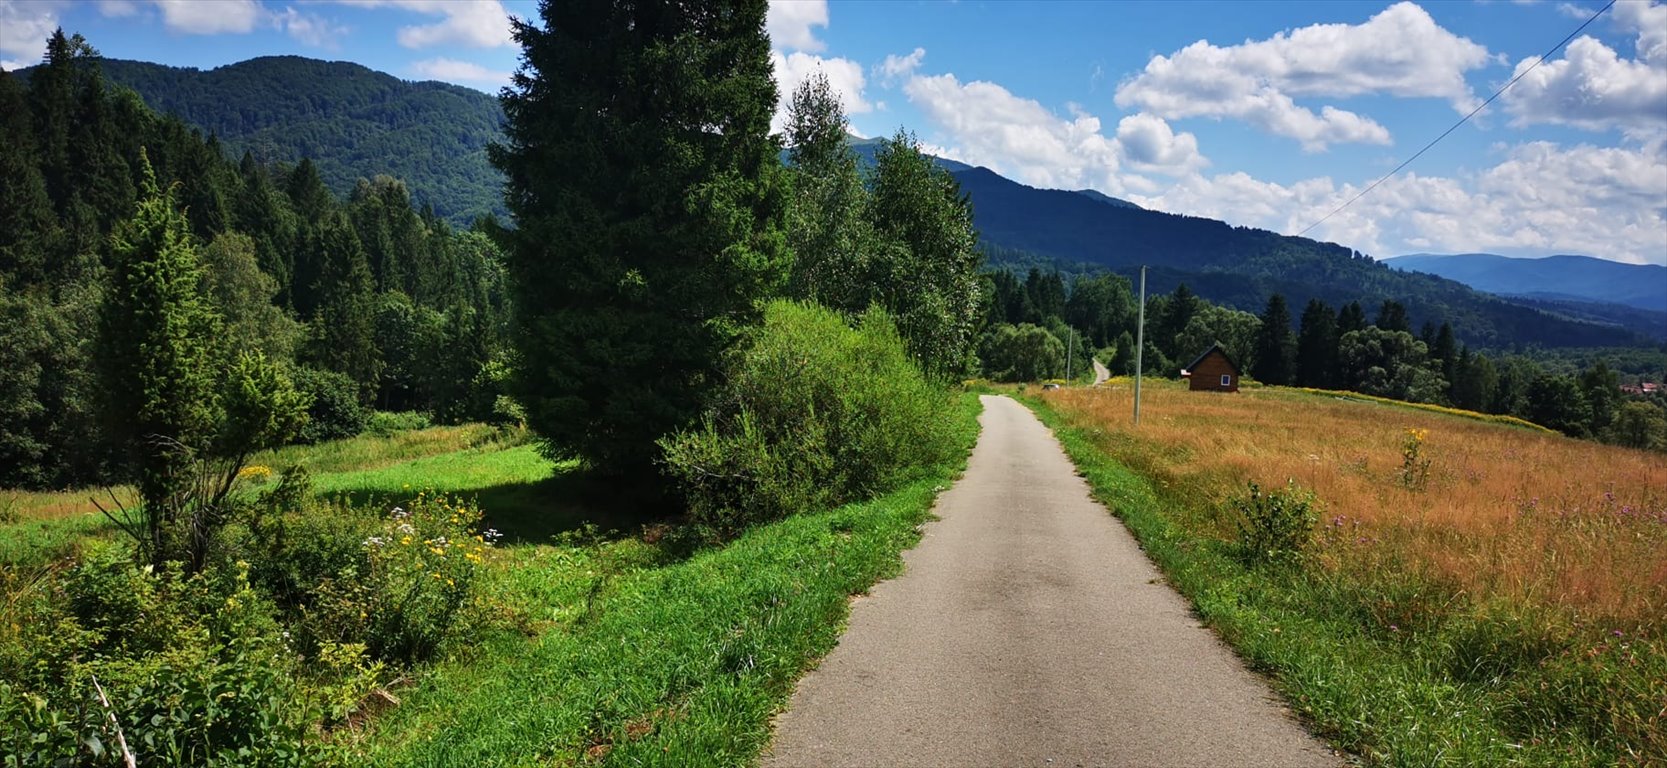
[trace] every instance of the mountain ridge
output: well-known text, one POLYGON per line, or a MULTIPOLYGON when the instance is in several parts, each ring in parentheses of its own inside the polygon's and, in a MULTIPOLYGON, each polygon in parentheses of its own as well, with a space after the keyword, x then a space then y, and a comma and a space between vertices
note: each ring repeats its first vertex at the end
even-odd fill
POLYGON ((1497 294, 1547 300, 1613 303, 1656 312, 1667 312, 1667 266, 1616 262, 1589 256, 1564 254, 1533 258, 1511 257, 1488 253, 1445 254, 1419 253, 1386 258, 1381 261, 1396 269, 1429 273, 1459 281, 1479 290, 1497 294))

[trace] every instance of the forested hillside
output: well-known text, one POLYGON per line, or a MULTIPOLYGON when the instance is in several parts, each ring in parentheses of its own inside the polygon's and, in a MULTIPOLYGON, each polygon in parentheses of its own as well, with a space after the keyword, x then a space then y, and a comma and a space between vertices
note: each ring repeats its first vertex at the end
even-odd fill
MULTIPOLYGON (((463 227, 481 214, 502 213, 501 175, 488 164, 485 148, 490 141, 501 140, 502 113, 495 97, 475 90, 438 82, 408 82, 349 62, 329 62, 293 56, 263 57, 205 71, 143 62, 108 59, 99 62, 109 82, 133 89, 153 110, 173 115, 219 140, 231 158, 249 151, 259 164, 294 163, 310 158, 327 187, 339 197, 351 193, 358 180, 386 174, 405 182, 419 205, 432 205, 436 216, 463 227)), ((33 67, 17 73, 28 80, 37 69, 33 67)))
POLYGON ((60 487, 121 479, 107 417, 119 399, 109 382, 140 381, 128 375, 100 379, 129 356, 117 342, 127 329, 112 320, 112 307, 133 300, 139 317, 153 317, 140 301, 151 283, 163 287, 186 314, 162 313, 159 339, 213 338, 210 359, 223 362, 257 351, 311 400, 311 419, 300 439, 313 440, 358 432, 371 409, 429 411, 440 421, 489 418, 496 403, 497 361, 507 314, 498 248, 483 232, 455 230, 435 214, 416 210, 404 183, 384 175, 354 185, 345 200, 332 192, 314 163, 264 165, 247 152, 234 164, 217 144, 175 117, 158 115, 129 91, 109 85, 93 48, 59 33, 49 43, 47 60, 26 83, 0 71, 0 318, 0 486, 60 487), (145 256, 145 238, 161 238, 161 256, 145 256), (131 223, 138 211, 149 211, 147 223, 131 223))
POLYGON ((1132 276, 1140 265, 1149 265, 1148 283, 1154 291, 1169 291, 1183 281, 1203 297, 1244 310, 1258 310, 1271 293, 1284 293, 1296 307, 1316 298, 1334 305, 1357 301, 1370 307, 1390 298, 1404 305, 1414 323, 1449 323, 1461 339, 1477 346, 1500 348, 1516 345, 1573 346, 1623 345, 1640 341, 1636 330, 1572 320, 1485 295, 1456 282, 1429 275, 1396 271, 1346 247, 1201 218, 1109 205, 1076 192, 1034 189, 1008 180, 983 167, 954 173, 971 200, 983 243, 1074 264, 1091 264, 1132 276))

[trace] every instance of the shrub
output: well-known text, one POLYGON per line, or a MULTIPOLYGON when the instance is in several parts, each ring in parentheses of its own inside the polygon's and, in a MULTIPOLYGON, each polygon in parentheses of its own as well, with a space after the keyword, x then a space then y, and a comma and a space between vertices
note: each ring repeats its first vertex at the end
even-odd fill
POLYGON ((836 313, 816 305, 779 301, 766 307, 764 323, 726 365, 727 384, 699 427, 661 440, 666 470, 687 493, 693 521, 726 534, 798 511, 856 500, 897 486, 925 467, 949 458, 957 448, 945 424, 950 414, 948 395, 930 383, 910 359, 890 317, 876 309, 862 315, 853 329, 836 313))
POLYGON ((432 426, 432 421, 427 413, 416 411, 373 411, 367 420, 364 431, 369 434, 386 437, 401 432, 420 430, 432 426))
POLYGON ((1238 543, 1242 554, 1247 560, 1265 562, 1289 560, 1301 555, 1311 542, 1314 528, 1318 521, 1318 503, 1312 493, 1300 489, 1291 481, 1283 490, 1264 491, 1256 482, 1249 482, 1247 495, 1233 499, 1238 531, 1238 543))
MULTIPOLYGON (((120 765, 113 716, 140 765, 297 766, 317 764, 320 755, 310 738, 317 711, 297 685, 297 657, 284 643, 267 601, 250 585, 246 564, 214 568, 187 575, 179 563, 139 568, 130 549, 103 544, 90 549, 83 562, 63 574, 48 574, 41 593, 54 595, 56 602, 33 601, 25 615, 8 618, 51 627, 48 647, 20 649, 34 654, 33 674, 8 675, 0 685, 0 753, 9 759, 2 765, 120 765)), ((7 636, 7 645, 30 636, 7 636)))
POLYGON ((312 443, 355 436, 366 428, 370 416, 358 400, 359 386, 354 380, 344 374, 307 367, 298 367, 292 378, 297 389, 312 399, 308 411, 309 419, 300 431, 298 442, 312 443))
POLYGON ((471 592, 477 568, 496 533, 477 531, 480 511, 457 500, 424 494, 383 517, 362 540, 356 542, 357 556, 316 583, 298 625, 303 646, 312 653, 331 644, 362 644, 372 658, 407 664, 427 658, 439 647, 471 592))

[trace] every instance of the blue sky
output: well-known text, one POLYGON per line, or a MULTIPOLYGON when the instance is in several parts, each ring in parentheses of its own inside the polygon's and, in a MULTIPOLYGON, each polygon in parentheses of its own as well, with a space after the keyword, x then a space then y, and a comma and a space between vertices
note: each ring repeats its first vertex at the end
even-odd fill
MULTIPOLYGON (((1036 186, 1097 189, 1150 207, 1291 233, 1304 229, 1409 156, 1603 6, 1595 2, 1047 2, 961 1, 773 2, 769 20, 778 80, 786 90, 820 69, 842 94, 855 132, 872 137, 906 127, 932 150, 1036 186)), ((1621 0, 1570 44, 1409 168, 1309 234, 1373 254, 1486 251, 1521 256, 1579 253, 1626 261, 1667 264, 1667 7, 1658 0, 1621 0)), ((8 68, 37 61, 44 36, 56 24, 83 34, 106 55, 208 69, 260 55, 291 54, 353 61, 408 79, 440 79, 493 92, 517 66, 518 50, 508 35, 509 15, 536 19, 536 3, 521 0, 0 0, 0 64, 8 68)))

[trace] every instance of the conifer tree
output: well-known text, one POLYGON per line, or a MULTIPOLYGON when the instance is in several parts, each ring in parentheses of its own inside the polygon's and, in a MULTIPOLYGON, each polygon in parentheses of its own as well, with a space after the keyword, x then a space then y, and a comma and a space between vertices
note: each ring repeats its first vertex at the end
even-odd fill
POLYGON ((133 217, 118 227, 111 237, 112 271, 103 309, 98 356, 110 432, 124 447, 146 512, 145 544, 153 554, 165 550, 164 534, 184 511, 187 489, 186 479, 199 452, 207 448, 216 422, 211 344, 218 331, 218 320, 200 292, 200 272, 187 221, 175 205, 170 191, 159 188, 147 158, 141 154, 141 200, 133 217))
POLYGON ((492 146, 491 159, 507 176, 506 203, 517 225, 505 234, 508 266, 518 307, 515 339, 521 359, 516 386, 528 420, 552 455, 582 457, 599 471, 655 478, 659 438, 691 423, 719 383, 721 358, 759 318, 758 300, 781 289, 790 261, 781 222, 785 202, 777 141, 768 132, 777 97, 764 27, 766 0, 719 0, 711 3, 580 1, 541 4, 542 25, 516 21, 514 34, 523 49, 524 64, 503 96, 508 144, 492 146))
POLYGON ((1339 335, 1336 320, 1329 306, 1319 299, 1311 299, 1302 315, 1297 343, 1296 370, 1296 381, 1301 387, 1330 388, 1337 385, 1337 351, 1339 335))
POLYGON ((361 403, 373 402, 382 366, 381 356, 373 341, 375 325, 375 299, 373 279, 360 241, 344 214, 336 211, 327 219, 317 237, 320 272, 314 291, 318 298, 317 309, 311 321, 312 342, 309 357, 318 367, 347 375, 359 384, 361 403))
POLYGON ((1252 376, 1261 382, 1272 385, 1286 385, 1292 382, 1294 371, 1294 343, 1291 331, 1291 320, 1284 296, 1275 292, 1270 298, 1261 319, 1256 341, 1252 376))

